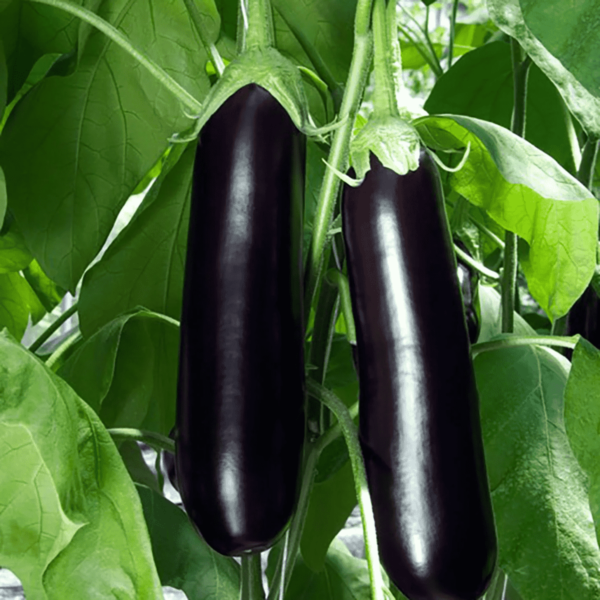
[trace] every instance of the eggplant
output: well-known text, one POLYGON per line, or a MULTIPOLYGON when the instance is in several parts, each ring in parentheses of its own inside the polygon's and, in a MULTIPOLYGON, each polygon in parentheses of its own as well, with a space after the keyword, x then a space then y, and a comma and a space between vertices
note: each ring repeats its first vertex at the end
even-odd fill
POLYGON ((297 500, 305 424, 302 301, 302 228, 305 140, 281 105, 264 89, 254 84, 243 87, 229 98, 209 120, 201 132, 194 167, 182 311, 177 410, 176 457, 177 477, 184 507, 206 542, 220 554, 231 555, 261 551, 273 545, 289 523, 297 500))
POLYGON ((360 398, 359 434, 373 506, 382 563, 393 582, 411 600, 476 600, 487 590, 495 565, 497 550, 496 534, 484 458, 477 392, 454 256, 446 218, 439 175, 431 159, 422 152, 418 169, 402 177, 387 168, 372 154, 371 168, 360 187, 344 189, 342 213, 350 289, 356 326, 360 398))

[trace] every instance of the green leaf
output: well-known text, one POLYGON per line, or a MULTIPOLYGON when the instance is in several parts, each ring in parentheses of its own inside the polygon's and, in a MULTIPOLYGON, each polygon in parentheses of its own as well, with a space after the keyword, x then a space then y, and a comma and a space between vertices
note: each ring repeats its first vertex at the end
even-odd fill
MULTIPOLYGON (((0 140, 0 162, 4 168, 9 192, 9 204, 31 251, 49 277, 65 288, 73 292, 84 270, 101 248, 124 202, 166 149, 169 137, 189 123, 178 100, 129 56, 95 29, 89 34, 75 72, 68 76, 47 76, 25 96, 11 114, 0 140)), ((188 16, 178 0, 168 0, 154 4, 151 12, 144 3, 121 0, 109 0, 101 4, 99 14, 125 33, 140 50, 158 59, 162 67, 198 99, 202 99, 209 87, 208 77, 198 65, 204 55, 202 49, 183 41, 195 39, 188 16)))
POLYGON ((348 460, 344 467, 323 483, 317 483, 313 486, 300 545, 303 559, 307 566, 314 571, 321 571, 324 567, 327 551, 332 541, 343 527, 357 503, 351 464, 348 460))
POLYGON ((55 284, 44 272, 37 261, 33 260, 22 272, 29 283, 32 289, 47 312, 50 312, 60 303, 66 292, 66 291, 55 284))
MULTIPOLYGON (((460 60, 438 80, 425 104, 425 109, 432 114, 461 114, 493 122, 506 128, 510 128, 513 106, 513 79, 510 46, 503 42, 493 42, 471 52, 460 60)), ((529 72, 527 94, 527 114, 525 138, 533 144, 551 156, 569 172, 574 175, 577 170, 576 158, 580 153, 576 135, 571 118, 563 100, 555 87, 536 65, 532 65, 529 72)))
POLYGON ((566 11, 563 0, 488 0, 487 4, 491 17, 501 30, 517 39, 527 53, 544 73, 550 78, 560 91, 571 111, 577 117, 586 132, 600 138, 600 72, 598 60, 598 49, 600 45, 600 29, 598 21, 598 0, 580 0, 569 5, 566 11))
POLYGON ((3 225, 6 213, 7 205, 7 197, 5 176, 3 171, 0 166, 0 231, 3 225))
POLYGON ((156 475, 152 471, 144 459, 142 450, 136 441, 121 441, 117 446, 122 459, 132 480, 137 484, 141 484, 159 493, 160 491, 156 475))
MULTIPOLYGON (((301 556, 297 557, 287 591, 285 596, 286 600, 305 600, 309 599, 330 600, 371 600, 369 577, 366 561, 353 557, 342 542, 338 540, 334 540, 327 553, 324 569, 316 574, 306 565, 301 556)), ((278 552, 272 552, 269 558, 269 565, 267 569, 267 575, 271 579, 278 552)))
POLYGON ((433 4, 436 0, 421 0, 421 1, 425 6, 429 6, 433 4))
POLYGON ((154 557, 162 585, 183 590, 189 599, 200 600, 238 600, 240 592, 240 568, 232 558, 223 556, 210 549, 196 531, 184 512, 162 496, 143 486, 137 486, 151 538, 154 557))
MULTIPOLYGON (((429 54, 431 53, 424 43, 415 44, 411 42, 402 41, 401 46, 402 67, 404 70, 419 69, 429 64, 422 53, 429 54), (422 51, 420 53, 418 48, 422 51)), ((432 43, 434 50, 437 57, 440 58, 443 54, 445 47, 442 43, 432 43)))
MULTIPOLYGON (((343 85, 347 78, 354 42, 354 20, 357 0, 329 0, 325 2, 315 2, 311 0, 273 0, 277 46, 284 55, 289 56, 297 63, 315 70, 315 67, 298 41, 285 22, 293 23, 307 41, 318 53, 331 72, 335 81, 343 85), (285 21, 280 17, 285 16, 285 21)), ((317 74, 323 79, 323 74, 316 69, 317 74)))
POLYGON ((484 23, 456 23, 454 45, 454 56, 456 57, 467 53, 485 44, 486 40, 492 32, 498 30, 491 21, 484 23))
POLYGON ((67 385, 4 331, 0 336, 0 506, 0 564, 12 570, 22 582, 27 597, 54 600, 69 598, 126 598, 163 599, 139 498, 110 437, 95 414, 67 385))
MULTIPOLYGON (((488 341, 502 332, 502 314, 501 297, 498 291, 489 286, 478 283, 477 294, 477 311, 479 323, 479 335, 477 341, 478 343, 488 341)), ((514 333, 521 336, 529 336, 537 334, 534 330, 520 314, 514 312, 514 333)))
MULTIPOLYGON (((0 124, 2 121, 7 102, 8 76, 8 70, 2 40, 0 37, 0 124)), ((2 205, 1 194, 0 196, 0 223, 2 222, 4 215, 2 205)))
POLYGON ((480 399, 482 425, 487 468, 499 541, 499 565, 509 576, 520 594, 528 600, 577 600, 600 597, 600 550, 596 540, 585 487, 585 478, 570 447, 565 429, 563 396, 568 374, 569 362, 562 356, 547 348, 521 347, 486 352, 477 356, 474 363, 480 399))
POLYGON ((142 309, 117 318, 98 331, 74 352, 58 372, 98 414, 106 427, 125 427, 146 429, 168 435, 175 422, 175 413, 179 334, 178 326, 158 314, 142 309))
MULTIPOLYGON (((8 0, 0 18, 0 39, 3 43, 8 71, 7 100, 10 102, 23 85, 36 61, 45 54, 53 53, 66 54, 75 48, 80 20, 71 15, 55 8, 18 0, 8 0)), ((94 10, 99 1, 85 2, 87 8, 94 10)), ((76 0, 75 4, 83 4, 82 0, 76 0)))
POLYGON ((552 320, 563 316, 586 288, 593 274, 596 262, 598 203, 589 190, 568 173, 550 157, 525 140, 495 124, 468 117, 455 115, 439 117, 425 117, 416 121, 417 128, 427 144, 439 148, 465 148, 470 141, 471 147, 469 157, 462 169, 451 175, 450 182, 453 188, 475 205, 484 208, 491 217, 507 230, 514 232, 529 244, 528 256, 522 257, 521 264, 532 295, 552 320))
POLYGON ((119 315, 140 306, 179 319, 181 310, 185 259, 193 167, 196 145, 192 143, 186 147, 177 144, 170 154, 160 176, 155 182, 130 223, 109 247, 101 260, 90 269, 84 277, 80 296, 79 311, 82 333, 88 336, 119 315))
POLYGON ((588 486, 589 502, 596 529, 596 538, 600 541, 600 465, 598 458, 600 451, 600 437, 598 433, 600 429, 600 351, 582 337, 573 352, 572 365, 565 392, 565 420, 571 446, 581 466, 588 478, 588 486))
MULTIPOLYGON (((10 217, 8 217, 10 224, 3 235, 0 235, 0 274, 16 272, 26 268, 31 262, 33 258, 26 245, 23 237, 16 224, 10 217)), ((0 181, 0 196, 1 192, 2 181, 0 181)))
POLYGON ((6 327, 15 338, 21 339, 27 327, 29 316, 33 313, 36 323, 45 313, 42 306, 40 315, 40 306, 38 301, 25 278, 18 272, 0 274, 0 329, 6 327))

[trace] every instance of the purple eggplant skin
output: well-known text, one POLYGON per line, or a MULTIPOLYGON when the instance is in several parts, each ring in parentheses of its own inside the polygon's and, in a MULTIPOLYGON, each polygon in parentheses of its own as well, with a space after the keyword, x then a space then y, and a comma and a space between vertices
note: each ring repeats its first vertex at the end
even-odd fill
POLYGON ((484 459, 477 393, 459 287, 437 168, 424 152, 417 170, 401 177, 385 167, 372 154, 371 168, 360 187, 344 189, 342 214, 351 296, 356 326, 360 392, 360 414, 359 433, 373 506, 382 563, 393 582, 411 600, 476 600, 488 588, 497 556, 496 534, 484 459))
MULTIPOLYGON (((565 335, 572 336, 578 333, 595 346, 600 349, 600 299, 591 284, 575 303, 569 312, 566 320, 565 335)), ((569 349, 564 353, 571 361, 573 351, 569 349)))
POLYGON ((177 410, 176 459, 177 477, 185 510, 207 543, 219 553, 230 556, 267 549, 278 539, 291 519, 297 499, 305 427, 302 300, 302 215, 304 180, 305 140, 283 108, 265 89, 253 84, 244 87, 231 96, 209 120, 201 132, 194 167, 182 314, 177 410))

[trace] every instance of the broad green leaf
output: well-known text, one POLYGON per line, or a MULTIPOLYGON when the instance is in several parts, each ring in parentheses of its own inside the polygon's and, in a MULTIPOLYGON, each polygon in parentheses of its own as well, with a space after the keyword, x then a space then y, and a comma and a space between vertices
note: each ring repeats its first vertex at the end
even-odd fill
MULTIPOLYGON (((8 72, 2 39, 0 36, 0 124, 2 121, 7 102, 8 78, 8 72)), ((2 222, 4 214, 2 207, 2 202, 0 198, 0 223, 2 222)))
POLYGON ((521 347, 486 352, 478 355, 474 362, 479 395, 486 462, 499 541, 499 565, 508 575, 521 595, 528 600, 577 600, 600 597, 600 551, 596 539, 585 486, 585 478, 571 449, 565 429, 563 396, 568 375, 569 362, 562 356, 547 348, 521 347))
POLYGON ((73 388, 97 413, 106 427, 129 427, 146 429, 168 435, 175 422, 175 407, 179 337, 178 326, 160 315, 142 309, 119 317, 106 325, 89 338, 72 354, 59 371, 59 375, 65 379, 73 388))
MULTIPOLYGON (((503 42, 493 42, 480 47, 462 58, 438 80, 425 104, 425 109, 432 114, 456 114, 465 115, 493 122, 506 128, 510 128, 513 106, 513 79, 510 46, 503 42)), ((532 65, 528 78, 525 138, 540 149, 547 153, 572 174, 576 174, 579 155, 578 142, 571 118, 562 98, 555 87, 536 65, 532 65)))
POLYGON ((415 124, 427 144, 439 148, 466 148, 470 142, 470 154, 463 168, 451 176, 450 183, 455 190, 477 206, 484 208, 491 217, 507 230, 514 232, 529 244, 529 254, 521 258, 521 263, 531 294, 552 320, 564 315, 588 285, 595 268, 598 220, 598 202, 587 189, 550 157, 525 140, 495 124, 464 116, 453 115, 418 119, 415 124))
POLYGON ((354 481, 350 462, 348 460, 344 467, 323 483, 316 483, 313 487, 300 545, 303 559, 307 566, 314 571, 321 571, 325 563, 326 555, 331 542, 343 527, 357 503, 354 481))
MULTIPOLYGON (((307 600, 312 598, 322 600, 371 600, 369 579, 366 561, 353 557, 343 543, 338 540, 334 540, 327 553, 324 569, 316 574, 306 565, 301 556, 297 557, 295 566, 285 595, 286 600, 307 600)), ((267 569, 267 577, 272 578, 277 553, 273 552, 269 559, 269 565, 267 569)))
POLYGON ((142 450, 137 442, 133 441, 121 441, 117 446, 124 464, 130 476, 134 483, 143 485, 160 493, 160 489, 158 483, 156 475, 150 468, 144 459, 142 450))
POLYGON ((198 600, 238 600, 240 592, 240 570, 238 564, 231 558, 220 555, 211 549, 201 538, 184 512, 162 496, 138 484, 137 489, 141 499, 152 543, 154 557, 162 585, 176 588, 184 591, 189 599, 198 600))
MULTIPOLYGON (((171 135, 190 124, 175 96, 104 35, 94 30, 89 34, 75 72, 66 76, 47 76, 26 95, 11 114, 0 140, 0 160, 6 175, 10 206, 31 251, 49 277, 63 287, 73 291, 84 270, 101 248, 122 205, 165 150, 171 135)), ((99 14, 125 33, 136 46, 155 60, 186 89, 201 100, 210 85, 203 66, 204 50, 198 46, 184 4, 177 0, 155 3, 151 12, 145 3, 109 0, 101 4, 99 14)))
POLYGON ((565 420, 571 446, 581 466, 588 478, 588 486, 589 502, 596 529, 596 538, 600 541, 600 463, 598 459, 600 452, 600 437, 598 433, 600 429, 600 352, 586 340, 581 338, 574 351, 572 359, 572 365, 565 392, 565 420))
MULTIPOLYGON (((197 8, 203 24, 205 36, 207 36, 205 41, 211 43, 216 42, 220 32, 221 26, 221 22, 219 13, 215 4, 215 0, 194 0, 194 3, 197 8)), ((203 42, 200 38, 195 28, 194 29, 198 44, 202 44, 203 42)))
POLYGON ((42 312, 40 315, 40 306, 38 301, 25 278, 18 272, 12 272, 10 273, 0 274, 0 329, 6 327, 14 337, 20 340, 24 333, 28 323, 29 316, 33 313, 34 321, 38 321, 45 313, 42 306, 42 312))
POLYGON ((83 280, 79 309, 81 328, 84 335, 89 336, 104 324, 121 314, 139 306, 179 319, 181 310, 184 272, 193 166, 196 144, 192 143, 186 149, 181 145, 176 146, 169 156, 160 176, 155 182, 132 220, 107 250, 102 259, 87 272, 83 280))
MULTIPOLYGON (((8 73, 7 98, 9 103, 24 83, 37 60, 44 54, 53 53, 66 54, 75 48, 80 20, 61 10, 20 0, 9 0, 0 17, 0 39, 3 43, 8 73)), ((83 5, 93 11, 100 0, 74 0, 75 4, 83 5)))
MULTIPOLYGON (((477 290, 477 304, 476 308, 479 321, 479 335, 477 341, 478 343, 488 341, 502 332, 502 314, 501 297, 498 291, 490 286, 479 283, 477 290)), ((514 333, 523 336, 530 336, 536 334, 535 330, 518 313, 514 313, 514 333)))
POLYGON ((563 0, 488 0, 487 4, 491 17, 501 30, 515 38, 538 66, 557 86, 570 109, 588 133, 600 138, 600 60, 598 50, 600 46, 600 29, 598 19, 599 9, 597 0, 580 0, 570 3, 566 8, 563 0))
POLYGON ((55 284, 44 272, 37 261, 33 260, 22 272, 36 295, 47 312, 51 312, 60 302, 65 295, 66 291, 55 284))
POLYGON ((2 229, 2 225, 4 222, 7 206, 7 202, 6 183, 4 173, 0 166, 0 229, 2 229))
POLYGON ((162 591, 153 560, 149 537, 139 498, 111 439, 95 414, 64 381, 50 371, 33 355, 3 331, 0 335, 0 512, 0 563, 13 571, 21 580, 27 598, 46 600, 73 598, 97 599, 116 598, 162 599, 162 591))
MULTIPOLYGON (((8 221, 10 224, 0 236, 0 274, 19 271, 26 268, 31 262, 33 258, 26 245, 23 237, 16 224, 8 215, 8 221)), ((2 183, 0 176, 0 196, 2 183)))
POLYGON ((464 54, 484 45, 489 36, 497 29, 491 20, 485 23, 456 23, 454 45, 454 56, 456 57, 464 54))
MULTIPOLYGON (((419 69, 428 64, 427 60, 424 58, 423 54, 428 55, 429 52, 426 46, 422 43, 417 44, 410 42, 406 42, 402 41, 401 46, 402 68, 406 70, 419 69)), ((433 46, 436 54, 438 58, 441 58, 445 48, 441 43, 434 43, 433 46)))

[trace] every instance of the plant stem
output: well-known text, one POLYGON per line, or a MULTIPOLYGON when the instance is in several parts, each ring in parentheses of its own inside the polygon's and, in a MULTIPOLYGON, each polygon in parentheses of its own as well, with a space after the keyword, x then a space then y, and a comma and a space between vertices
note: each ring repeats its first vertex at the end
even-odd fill
POLYGON ((430 55, 429 52, 424 52, 421 46, 426 47, 413 38, 411 32, 406 28, 399 24, 398 25, 398 29, 408 40, 412 44, 432 70, 438 77, 442 74, 440 71, 439 75, 436 71, 436 67, 437 68, 430 55))
POLYGON ((175 442, 170 438, 156 432, 147 431, 133 428, 112 428, 107 430, 115 441, 131 441, 142 442, 158 451, 165 450, 173 454, 175 451, 175 442))
POLYGON ((244 34, 243 43, 243 49, 248 50, 254 48, 265 48, 273 46, 274 40, 274 30, 272 10, 270 0, 239 0, 246 3, 248 22, 248 27, 244 34))
POLYGON ((499 339, 478 343, 471 346, 472 358, 484 352, 505 348, 535 345, 554 347, 561 347, 573 349, 581 336, 577 335, 565 337, 551 336, 510 336, 499 339))
MULTIPOLYGON (((309 363, 317 368, 311 372, 312 377, 320 383, 324 383, 327 369, 339 306, 339 298, 338 289, 324 281, 320 285, 310 348, 309 363)), ((307 418, 309 422, 309 429, 320 436, 327 426, 325 417, 326 409, 321 403, 311 397, 308 403, 307 418)), ((330 250, 329 264, 335 264, 335 259, 330 250)))
POLYGON ((484 276, 496 281, 500 281, 500 275, 494 271, 489 269, 479 262, 474 259, 468 254, 455 244, 454 245, 454 249, 456 253, 465 263, 484 276))
POLYGON ((207 53, 211 57, 211 61, 215 68, 219 76, 222 76, 225 66, 220 54, 214 43, 210 41, 210 37, 207 31, 200 13, 195 3, 195 0, 184 0, 185 3, 193 24, 207 53))
POLYGON ((430 66, 436 77, 440 77, 443 73, 439 60, 432 45, 428 34, 413 15, 404 7, 403 2, 400 2, 400 9, 408 16, 410 20, 414 22, 418 30, 422 33, 426 40, 425 46, 427 47, 431 55, 429 60, 418 47, 418 43, 413 40, 411 36, 407 34, 406 30, 399 25, 401 30, 415 46, 419 52, 430 66))
POLYGON ((577 174, 577 179, 590 190, 593 186, 594 175, 595 171, 596 163, 600 147, 600 140, 589 136, 583 149, 581 162, 577 174))
POLYGON ((374 74, 375 82, 373 96, 373 116, 399 116, 398 96, 400 91, 401 64, 400 51, 398 40, 395 14, 396 4, 391 1, 386 8, 386 0, 375 0, 373 10, 374 74))
POLYGON ((355 425, 344 403, 334 394, 314 381, 309 379, 306 384, 308 392, 321 400, 336 416, 347 445, 353 472, 357 498, 361 513, 371 588, 371 600, 383 600, 383 582, 379 557, 375 524, 370 496, 368 490, 366 471, 355 425))
POLYGON ((437 68, 435 69, 436 77, 438 77, 443 74, 443 70, 440 62, 430 37, 429 32, 429 15, 430 7, 428 4, 426 7, 426 13, 425 24, 423 28, 423 33, 432 56, 437 68))
POLYGON ((265 596, 262 584, 262 575, 261 568, 260 553, 242 554, 241 575, 241 600, 264 600, 265 596))
POLYGON ((78 308, 78 304, 76 301, 72 306, 59 316, 54 322, 49 325, 47 329, 43 331, 41 335, 30 345, 29 350, 34 354, 67 320, 77 312, 78 308))
POLYGON ((351 298, 348 279, 343 273, 336 269, 330 269, 327 274, 327 278, 337 287, 340 296, 342 311, 346 325, 346 336, 350 344, 356 344, 356 331, 352 308, 351 298))
MULTIPOLYGON (((514 329, 514 314, 518 260, 518 247, 516 234, 506 230, 502 286, 502 331, 506 333, 512 333, 514 329)), ((511 131, 522 138, 525 131, 526 117, 527 82, 531 62, 528 56, 523 60, 523 52, 517 40, 513 38, 511 42, 511 53, 513 70, 514 90, 514 105, 511 126, 511 131)))
POLYGON ((457 12, 459 0, 453 0, 453 4, 452 9, 450 23, 450 35, 448 51, 448 69, 452 68, 454 49, 455 34, 456 26, 456 22, 457 12))
POLYGON ((65 0, 28 0, 58 8, 77 17, 98 29, 139 62, 145 68, 164 86, 170 91, 193 113, 200 113, 202 105, 159 66, 153 61, 137 50, 125 36, 110 24, 89 10, 65 0))
MULTIPOLYGON (((316 447, 319 455, 325 448, 327 446, 342 435, 342 430, 339 422, 328 429, 322 437, 317 440, 316 447)), ((357 401, 347 409, 350 416, 353 421, 359 415, 359 402, 357 401)))
POLYGON ((335 79, 329 67, 315 47, 308 39, 301 29, 298 27, 295 19, 289 17, 289 4, 285 3, 276 6, 275 8, 294 36, 308 57, 320 78, 325 82, 330 91, 333 103, 336 114, 340 109, 343 96, 343 88, 335 79))
POLYGON ((76 331, 63 342, 51 355, 46 361, 45 364, 50 370, 54 370, 54 367, 64 356, 68 352, 83 339, 81 333, 78 331, 76 331))
POLYGON ((268 600, 274 600, 284 596, 292 572, 294 567, 306 516, 308 509, 310 497, 316 473, 316 466, 319 458, 320 450, 318 446, 308 443, 307 448, 307 458, 304 466, 302 483, 297 506, 288 533, 288 544, 287 562, 282 552, 269 591, 268 600))
MULTIPOLYGON (((359 0, 355 20, 355 40, 350 68, 340 111, 341 126, 335 131, 327 162, 338 171, 346 172, 348 165, 349 144, 356 116, 363 94, 372 58, 372 34, 370 30, 370 17, 373 0, 359 0)), ((328 240, 328 232, 341 181, 332 169, 326 168, 315 213, 313 234, 305 278, 305 310, 309 313, 313 298, 322 269, 324 248, 328 240)))

